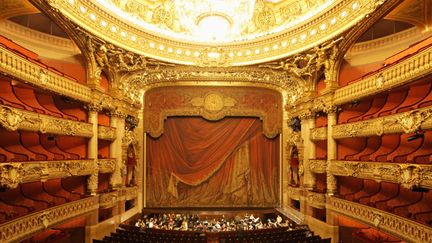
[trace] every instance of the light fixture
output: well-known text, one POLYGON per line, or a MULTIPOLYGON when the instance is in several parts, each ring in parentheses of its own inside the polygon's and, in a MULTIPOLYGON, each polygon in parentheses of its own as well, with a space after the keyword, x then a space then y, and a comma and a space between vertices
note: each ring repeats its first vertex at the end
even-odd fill
POLYGON ((229 36, 240 33, 244 30, 252 19, 255 6, 255 0, 174 0, 175 13, 181 25, 189 30, 193 36, 204 41, 220 41, 229 36))

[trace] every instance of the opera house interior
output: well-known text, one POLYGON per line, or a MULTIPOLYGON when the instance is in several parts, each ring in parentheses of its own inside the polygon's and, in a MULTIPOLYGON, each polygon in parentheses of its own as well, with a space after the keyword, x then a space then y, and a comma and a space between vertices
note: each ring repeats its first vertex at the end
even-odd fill
POLYGON ((95 242, 334 242, 432 242, 432 68, 432 0, 62 0, 0 0, 0 242, 95 242))

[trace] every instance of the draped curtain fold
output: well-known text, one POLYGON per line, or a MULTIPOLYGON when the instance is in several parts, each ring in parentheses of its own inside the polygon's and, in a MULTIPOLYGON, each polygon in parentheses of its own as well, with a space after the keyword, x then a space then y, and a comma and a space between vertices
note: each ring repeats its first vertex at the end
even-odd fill
POLYGON ((161 137, 155 139, 148 136, 147 143, 147 164, 148 168, 147 181, 147 204, 154 206, 227 206, 231 205, 252 206, 275 206, 277 199, 277 172, 279 153, 278 139, 267 139, 262 133, 262 124, 260 120, 255 118, 226 118, 216 122, 206 120, 196 117, 175 117, 166 119, 165 132, 161 137))

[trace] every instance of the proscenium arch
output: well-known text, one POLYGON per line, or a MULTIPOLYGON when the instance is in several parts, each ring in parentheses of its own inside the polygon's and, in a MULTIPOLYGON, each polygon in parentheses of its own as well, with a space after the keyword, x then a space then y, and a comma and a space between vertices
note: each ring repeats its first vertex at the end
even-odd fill
POLYGON ((163 132, 164 120, 171 116, 199 116, 209 120, 215 121, 227 117, 257 117, 261 119, 263 123, 263 133, 269 138, 273 138, 282 132, 282 120, 283 98, 281 93, 271 89, 265 88, 245 86, 176 86, 178 85, 153 88, 145 92, 144 97, 144 131, 154 137, 159 137, 163 132))

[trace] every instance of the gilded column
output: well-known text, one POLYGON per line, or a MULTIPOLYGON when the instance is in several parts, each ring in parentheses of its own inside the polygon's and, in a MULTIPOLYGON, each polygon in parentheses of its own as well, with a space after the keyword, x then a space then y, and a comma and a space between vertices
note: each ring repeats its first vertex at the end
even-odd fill
POLYGON ((116 159, 116 167, 110 178, 110 188, 117 189, 123 186, 121 172, 123 162, 122 159, 122 142, 124 135, 126 114, 118 110, 115 110, 111 112, 110 126, 116 128, 116 139, 110 143, 110 158, 116 159))
MULTIPOLYGON (((289 181, 289 168, 290 170, 289 163, 289 152, 288 150, 290 145, 288 141, 289 135, 292 131, 288 125, 289 119, 289 113, 283 108, 283 117, 281 142, 281 147, 280 152, 281 150, 280 169, 280 177, 279 175, 280 184, 279 201, 281 206, 286 206, 288 202, 288 197, 287 192, 289 181)), ((284 103, 283 107, 287 106, 284 103)))
POLYGON ((323 110, 328 114, 327 117, 328 121, 327 136, 327 163, 326 167, 327 183, 327 194, 330 196, 334 195, 337 191, 337 182, 336 178, 330 171, 330 165, 331 161, 337 159, 337 145, 336 141, 333 137, 333 126, 336 125, 337 121, 337 111, 338 107, 332 106, 330 108, 323 110))
POLYGON ((87 182, 87 192, 91 195, 96 195, 98 188, 98 176, 99 172, 98 159, 98 112, 100 112, 101 108, 98 104, 91 104, 86 106, 88 113, 88 122, 92 124, 92 130, 93 134, 91 138, 90 138, 88 142, 87 153, 87 159, 94 159, 94 172, 88 177, 87 182))
POLYGON ((138 154, 140 155, 137 159, 137 169, 138 167, 136 179, 138 187, 138 208, 146 207, 145 206, 146 174, 146 168, 147 170, 145 156, 146 147, 145 143, 146 135, 144 131, 144 125, 143 121, 144 121, 143 109, 138 110, 138 122, 139 120, 138 126, 136 129, 138 146, 141 150, 138 154))
POLYGON ((303 187, 309 190, 314 190, 316 186, 316 179, 314 173, 311 172, 309 166, 309 160, 315 158, 316 151, 315 150, 315 145, 311 138, 311 129, 315 127, 315 122, 314 115, 311 111, 307 111, 300 115, 301 123, 301 134, 303 142, 303 175, 304 173, 303 182, 303 187))

